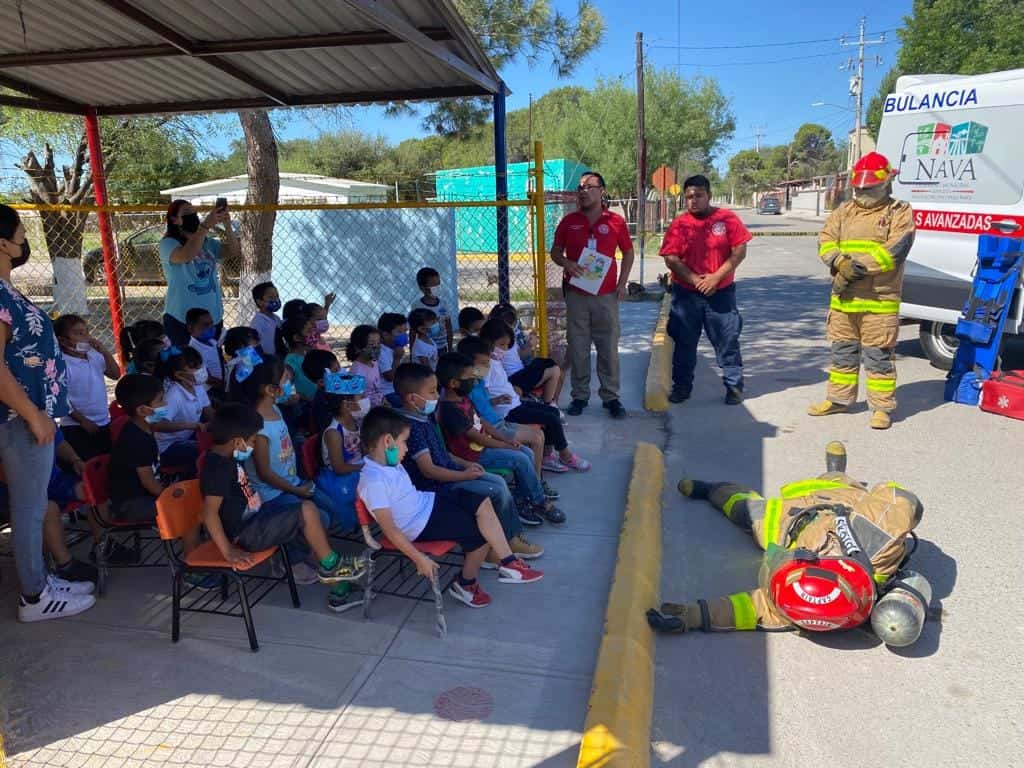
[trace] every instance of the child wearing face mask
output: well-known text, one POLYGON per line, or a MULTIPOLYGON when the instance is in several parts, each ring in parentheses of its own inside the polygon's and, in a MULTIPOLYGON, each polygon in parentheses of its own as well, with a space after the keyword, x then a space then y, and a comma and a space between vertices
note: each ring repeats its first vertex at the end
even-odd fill
POLYGON ((159 447, 161 464, 166 467, 180 468, 185 471, 176 474, 185 478, 194 478, 198 447, 196 433, 205 429, 205 422, 212 418, 213 411, 205 386, 207 375, 201 356, 196 350, 187 347, 177 354, 169 355, 160 368, 160 374, 164 381, 166 405, 166 418, 151 425, 159 447))
POLYGON ((381 385, 382 377, 378 362, 381 354, 381 335, 376 327, 368 325, 360 325, 355 328, 352 333, 346 349, 346 358, 351 361, 350 372, 365 379, 365 391, 372 407, 383 404, 384 392, 381 385))
POLYGON ((113 519, 134 522, 146 522, 155 519, 156 510, 155 501, 165 488, 160 476, 160 455, 158 445, 153 433, 153 424, 166 419, 167 413, 163 384, 158 378, 141 374, 128 374, 119 380, 115 389, 115 397, 128 419, 112 449, 110 468, 111 515, 113 519))
POLYGON ((277 314, 281 309, 282 305, 278 291, 272 282, 264 282, 253 287, 252 296, 257 309, 250 322, 249 326, 258 333, 262 352, 271 355, 275 353, 275 341, 278 330, 281 326, 283 321, 277 314))
POLYGON ((212 317, 208 310, 201 308, 192 308, 186 314, 186 323, 190 337, 188 346, 198 352, 202 358, 207 377, 206 386, 207 390, 222 390, 224 385, 224 370, 220 350, 217 343, 216 332, 212 317))
POLYGON ((384 313, 379 318, 377 327, 381 335, 381 349, 378 367, 381 373, 381 388, 384 398, 395 393, 393 381, 396 369, 403 362, 408 351, 409 341, 409 326, 406 316, 396 313, 384 313))
POLYGON ((134 362, 138 348, 144 343, 153 339, 159 339, 161 343, 160 348, 170 347, 171 344, 161 323, 150 320, 141 320, 123 328, 120 335, 120 346, 128 362, 125 373, 132 373, 143 372, 137 370, 134 362))
POLYGON ((412 306, 412 311, 419 309, 426 309, 435 314, 437 323, 431 327, 430 336, 440 355, 453 348, 453 333, 450 310, 446 303, 441 299, 441 284, 439 272, 435 269, 430 267, 424 267, 418 271, 416 277, 417 283, 422 295, 412 306))
POLYGON ((312 303, 306 304, 306 310, 313 323, 313 328, 307 342, 311 349, 326 351, 331 351, 330 346, 324 341, 323 336, 331 328, 328 317, 329 309, 335 298, 335 293, 326 295, 323 305, 312 303))
POLYGON ((229 393, 232 379, 232 373, 235 366, 239 363, 238 354, 244 349, 250 348, 258 351, 262 349, 258 333, 249 326, 239 326, 230 329, 225 332, 223 340, 223 350, 225 362, 224 371, 225 380, 224 385, 225 393, 229 393))
POLYGON ((414 336, 410 362, 425 366, 433 371, 436 367, 440 352, 432 336, 438 325, 437 315, 431 309, 419 308, 412 311, 409 316, 409 326, 414 336))
MULTIPOLYGON (((254 451, 245 464, 245 470, 262 501, 261 512, 276 514, 283 508, 300 506, 309 501, 319 510, 322 527, 329 530, 336 513, 332 498, 317 490, 313 481, 304 481, 299 477, 294 444, 279 404, 290 397, 291 373, 280 358, 269 356, 260 358, 258 353, 247 352, 233 371, 232 392, 238 401, 255 410, 263 418, 263 426, 253 440, 254 451)), ((293 543, 288 550, 293 564, 293 574, 297 583, 309 584, 318 581, 314 563, 308 562, 309 552, 301 543, 293 543)))
POLYGON ((110 431, 110 418, 105 377, 115 382, 120 376, 120 367, 109 351, 99 342, 90 336, 84 318, 68 313, 59 317, 54 323, 54 332, 64 355, 67 371, 69 401, 71 414, 58 419, 65 438, 78 456, 86 461, 97 455, 109 453, 111 448, 110 431))

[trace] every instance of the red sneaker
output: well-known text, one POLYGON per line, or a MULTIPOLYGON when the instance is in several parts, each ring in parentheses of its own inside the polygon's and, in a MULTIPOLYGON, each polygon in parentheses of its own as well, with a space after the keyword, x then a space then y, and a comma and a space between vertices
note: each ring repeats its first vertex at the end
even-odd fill
POLYGON ((538 581, 543 578, 543 572, 530 568, 523 560, 517 559, 506 565, 499 565, 499 581, 503 583, 510 583, 523 584, 538 581))
POLYGON ((449 590, 449 594, 455 599, 471 608, 481 608, 485 607, 491 603, 491 598, 482 588, 478 580, 470 586, 461 586, 457 581, 453 583, 449 590))

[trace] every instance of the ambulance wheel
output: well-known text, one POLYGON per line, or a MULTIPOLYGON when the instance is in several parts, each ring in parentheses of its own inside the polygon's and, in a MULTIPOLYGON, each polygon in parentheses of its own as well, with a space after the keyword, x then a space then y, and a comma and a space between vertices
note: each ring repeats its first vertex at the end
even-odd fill
POLYGON ((926 356, 934 367, 943 370, 951 370, 958 343, 954 332, 955 325, 936 322, 922 322, 920 326, 919 337, 921 345, 926 356))

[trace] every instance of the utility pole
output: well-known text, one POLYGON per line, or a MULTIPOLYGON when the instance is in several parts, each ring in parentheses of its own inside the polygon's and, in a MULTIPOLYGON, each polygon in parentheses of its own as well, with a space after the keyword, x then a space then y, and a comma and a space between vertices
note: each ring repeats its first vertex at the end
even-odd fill
MULTIPOLYGON (((854 164, 862 156, 863 92, 865 47, 872 45, 881 45, 885 43, 885 33, 881 34, 879 38, 872 40, 865 40, 866 17, 862 16, 860 20, 858 41, 845 41, 845 35, 840 38, 841 47, 858 46, 858 52, 857 73, 851 84, 851 94, 856 96, 855 139, 855 149, 854 164)), ((847 65, 849 67, 852 62, 847 65)))
POLYGON ((533 135, 532 131, 533 121, 533 102, 532 91, 529 95, 528 129, 528 151, 531 161, 533 158, 533 135))
POLYGON ((764 131, 768 126, 754 126, 755 147, 755 151, 759 154, 760 150, 760 138, 764 135, 766 135, 764 131))
POLYGON ((643 33, 639 31, 636 35, 636 78, 637 100, 637 176, 636 180, 637 202, 636 228, 640 265, 640 283, 644 284, 645 207, 646 197, 645 191, 646 171, 645 111, 644 104, 644 72, 643 33))

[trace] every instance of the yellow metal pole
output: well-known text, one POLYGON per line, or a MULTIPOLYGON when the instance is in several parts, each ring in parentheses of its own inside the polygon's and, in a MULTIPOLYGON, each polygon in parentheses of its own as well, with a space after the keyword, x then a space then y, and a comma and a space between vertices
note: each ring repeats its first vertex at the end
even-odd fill
POLYGON ((547 257, 545 219, 544 182, 544 164, 543 143, 537 140, 534 145, 534 167, 533 172, 535 179, 533 199, 535 215, 535 273, 536 319, 537 330, 540 340, 540 357, 547 357, 549 353, 549 339, 547 310, 546 263, 547 257))

